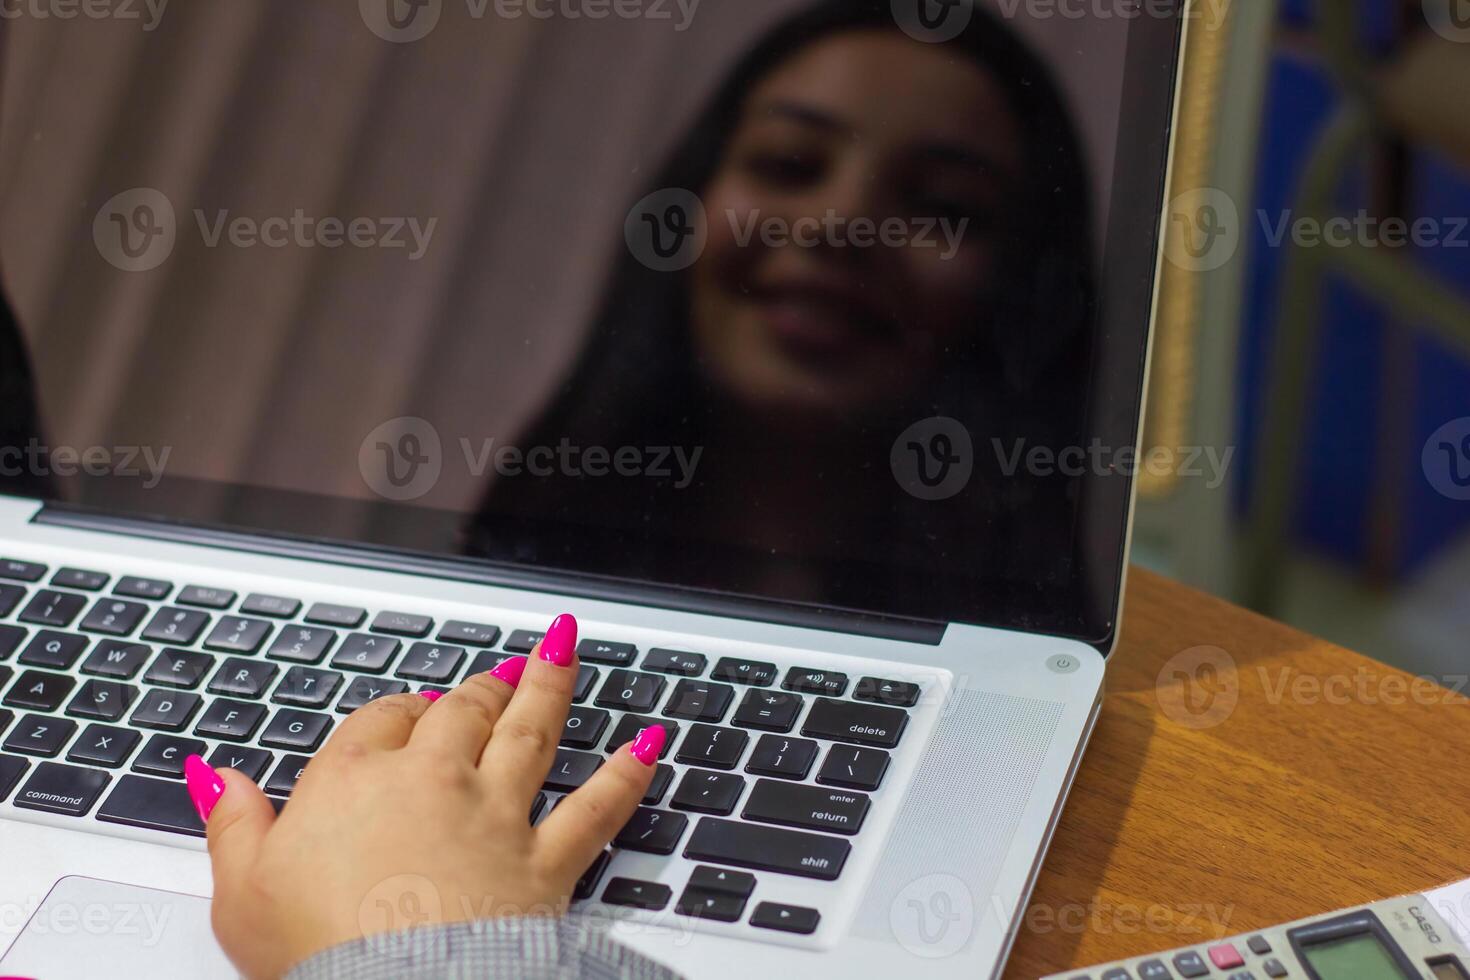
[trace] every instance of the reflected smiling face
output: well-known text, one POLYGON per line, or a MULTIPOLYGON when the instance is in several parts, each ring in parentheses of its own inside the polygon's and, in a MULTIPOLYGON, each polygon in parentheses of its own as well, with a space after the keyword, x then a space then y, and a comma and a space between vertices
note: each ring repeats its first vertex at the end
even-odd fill
POLYGON ((996 230, 1023 167, 1020 130, 1000 88, 977 62, 891 31, 867 30, 831 36, 796 53, 752 88, 727 150, 704 195, 709 230, 708 247, 692 271, 694 339, 702 363, 725 392, 755 411, 782 413, 791 424, 877 412, 921 391, 952 348, 985 323, 982 297, 995 287, 996 230))

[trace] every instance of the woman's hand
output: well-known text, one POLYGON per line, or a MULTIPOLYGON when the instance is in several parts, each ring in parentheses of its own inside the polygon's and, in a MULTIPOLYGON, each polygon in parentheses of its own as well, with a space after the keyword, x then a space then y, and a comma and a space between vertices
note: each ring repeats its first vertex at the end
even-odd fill
POLYGON ((343 942, 398 927, 500 916, 561 914, 578 879, 633 813, 649 785, 665 736, 662 727, 650 726, 533 829, 528 814, 553 761, 577 678, 575 619, 563 614, 529 658, 510 657, 491 672, 473 677, 440 699, 409 693, 377 700, 350 714, 308 766, 280 816, 253 781, 233 769, 216 773, 195 756, 186 767, 190 790, 205 820, 214 875, 213 925, 218 940, 234 964, 249 978, 275 978, 313 954, 343 942))

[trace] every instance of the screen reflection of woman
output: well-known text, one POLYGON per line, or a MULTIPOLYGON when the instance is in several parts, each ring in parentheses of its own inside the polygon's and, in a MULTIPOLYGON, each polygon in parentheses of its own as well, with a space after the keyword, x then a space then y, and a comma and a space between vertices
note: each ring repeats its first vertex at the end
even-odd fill
MULTIPOLYGON (((675 529, 767 557, 741 568, 743 590, 855 605, 914 586, 915 576, 824 573, 820 556, 865 551, 886 563, 934 569, 936 554, 982 556, 999 583, 1030 582, 1070 547, 1068 488, 1054 481, 1001 477, 992 446, 1071 444, 1082 432, 1093 293, 1092 236, 1084 159, 1061 96, 1044 64, 1003 25, 978 10, 960 37, 942 44, 920 42, 897 27, 888 0, 828 2, 777 27, 734 70, 651 188, 690 190, 702 201, 707 242, 695 262, 682 272, 658 271, 627 250, 578 364, 522 445, 600 447, 670 445, 701 452, 694 482, 573 474, 503 477, 488 496, 477 532, 504 542, 510 516, 577 525, 590 513, 624 522, 622 561, 637 561, 641 534, 675 529), (888 463, 895 437, 913 423, 937 416, 962 422, 978 455, 970 489, 947 502, 924 501, 901 492, 888 463), (1025 507, 1025 529, 1005 519, 1025 507)), ((707 585, 700 567, 683 567, 681 581, 707 585)), ((723 574, 739 561, 721 556, 723 574)))
MULTIPOLYGON (((1077 393, 1052 401, 1048 393, 1083 376, 1090 288, 1083 168, 1060 102, 1039 63, 987 17, 947 46, 926 46, 894 30, 882 4, 846 0, 784 24, 743 63, 678 154, 662 185, 696 190, 710 215, 708 248, 688 272, 674 277, 629 265, 620 276, 586 357, 540 429, 554 441, 566 435, 602 446, 662 439, 709 446, 705 491, 671 507, 749 542, 816 540, 864 513, 924 527, 893 498, 891 476, 866 478, 873 439, 885 470, 894 421, 946 412, 979 433, 1069 433, 1077 393), (717 216, 822 217, 829 208, 841 216, 969 218, 972 229, 947 261, 918 248, 743 248, 717 216), (822 530, 817 500, 842 517, 822 530)), ((185 780, 210 835, 216 936, 248 977, 622 976, 671 979, 672 972, 619 944, 610 933, 559 919, 579 876, 632 815, 649 785, 665 739, 661 726, 651 725, 533 827, 525 817, 551 763, 576 680, 576 620, 563 615, 529 658, 512 658, 448 692, 383 697, 346 716, 306 770, 281 816, 247 776, 189 757, 185 780), (367 937, 370 902, 415 910, 416 927, 394 938, 367 937)), ((567 482, 551 488, 558 517, 599 502, 605 487, 567 482)), ((661 501, 638 491, 622 502, 648 509, 661 501)))

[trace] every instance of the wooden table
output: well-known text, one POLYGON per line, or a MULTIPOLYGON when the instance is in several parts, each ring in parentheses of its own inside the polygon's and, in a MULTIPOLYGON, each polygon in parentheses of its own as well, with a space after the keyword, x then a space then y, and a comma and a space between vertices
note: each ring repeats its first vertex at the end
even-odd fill
MULTIPOLYGON (((1465 697, 1137 569, 1131 575, 1121 643, 1109 667, 1104 710, 1050 850, 1005 976, 1018 980, 1214 939, 1470 876, 1470 702, 1465 697), (1195 668, 1211 660, 1225 669, 1195 668)), ((1447 685, 1470 692, 1463 678, 1439 678, 1447 685)))

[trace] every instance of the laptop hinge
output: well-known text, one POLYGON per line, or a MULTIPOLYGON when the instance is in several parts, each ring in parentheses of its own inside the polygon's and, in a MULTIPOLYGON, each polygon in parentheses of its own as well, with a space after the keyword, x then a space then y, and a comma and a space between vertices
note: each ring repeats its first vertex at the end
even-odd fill
POLYGON ((64 505, 46 504, 33 518, 34 523, 131 536, 474 584, 561 594, 600 600, 936 646, 944 639, 945 623, 899 618, 839 609, 830 610, 804 605, 570 573, 556 572, 463 558, 432 556, 326 541, 306 540, 256 533, 244 533, 181 523, 120 517, 64 505))

